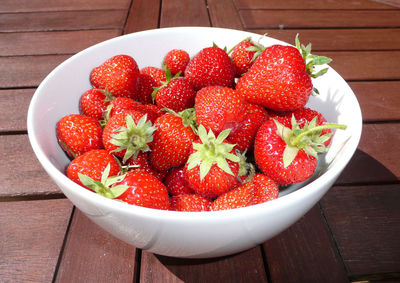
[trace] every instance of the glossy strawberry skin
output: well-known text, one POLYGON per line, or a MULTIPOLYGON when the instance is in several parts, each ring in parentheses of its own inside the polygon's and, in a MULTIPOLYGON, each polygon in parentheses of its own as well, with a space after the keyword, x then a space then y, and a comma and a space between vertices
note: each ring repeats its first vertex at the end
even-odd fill
POLYGON ((234 67, 226 51, 218 47, 209 47, 203 49, 190 60, 185 70, 184 76, 190 81, 196 90, 199 90, 204 87, 209 86, 219 86, 232 87, 234 83, 235 72, 234 67))
POLYGON ((254 192, 254 185, 251 183, 246 183, 241 186, 233 190, 231 190, 221 195, 213 201, 210 209, 214 211, 234 209, 249 206, 253 204, 254 192))
POLYGON ((166 55, 163 63, 166 69, 169 69, 172 75, 175 75, 179 73, 183 74, 187 65, 190 60, 190 56, 189 55, 185 50, 179 49, 174 49, 170 51, 166 54, 166 55))
POLYGON ((135 159, 131 158, 127 159, 126 165, 131 167, 128 171, 133 170, 144 171, 156 177, 158 180, 163 181, 167 173, 166 171, 158 171, 151 166, 149 159, 149 152, 139 152, 139 153, 135 159))
POLYGON ((93 69, 90 75, 90 83, 96 88, 107 90, 111 92, 113 96, 118 97, 122 96, 136 99, 138 95, 138 80, 140 72, 136 62, 130 55, 117 55, 108 59, 101 65, 93 69))
MULTIPOLYGON (((256 136, 254 146, 254 155, 257 166, 261 169, 262 172, 273 180, 279 185, 287 185, 304 181, 310 177, 314 173, 317 163, 317 159, 312 156, 308 156, 302 149, 298 151, 298 154, 288 167, 284 168, 283 161, 283 154, 286 144, 284 140, 277 134, 277 127, 273 119, 269 119, 259 129, 256 136)), ((290 128, 291 126, 290 118, 286 117, 279 117, 275 119, 285 126, 290 128)))
POLYGON ((235 130, 231 132, 228 138, 228 141, 233 144, 237 144, 235 148, 241 151, 253 149, 254 139, 258 129, 269 117, 267 111, 260 105, 249 103, 247 103, 245 112, 246 114, 245 118, 235 130))
POLYGON ((304 107, 308 100, 313 90, 313 86, 309 75, 306 71, 305 63, 300 53, 296 48, 291 46, 274 45, 265 49, 255 62, 248 72, 239 79, 235 89, 248 101, 253 103, 260 104, 270 109, 278 111, 289 111, 298 109, 304 107))
POLYGON ((75 182, 88 189, 92 190, 82 184, 79 178, 78 172, 89 177, 96 181, 100 181, 103 173, 108 164, 110 165, 110 171, 109 176, 113 176, 117 175, 120 171, 119 164, 115 159, 108 151, 101 149, 97 150, 92 150, 85 153, 72 160, 68 166, 66 172, 68 177, 75 182))
POLYGON ((251 66, 252 66, 253 62, 252 60, 256 51, 249 51, 246 49, 255 45, 248 40, 244 40, 237 44, 232 51, 231 56, 232 62, 235 68, 235 73, 236 77, 239 77, 248 71, 251 66))
POLYGON ((170 200, 170 210, 176 211, 195 212, 205 211, 209 211, 212 203, 213 202, 209 199, 196 194, 180 194, 182 195, 173 196, 170 200))
POLYGON ((165 210, 169 210, 169 199, 167 190, 164 184, 155 177, 147 172, 134 170, 127 173, 124 179, 120 182, 114 185, 125 185, 129 187, 126 191, 116 198, 125 202, 129 204, 134 205, 145 207, 165 210))
POLYGON ((191 194, 195 192, 190 188, 190 187, 188 183, 185 178, 184 170, 184 166, 180 166, 182 167, 176 167, 174 168, 170 171, 169 172, 165 178, 164 183, 166 186, 170 195, 174 196, 186 194, 191 194))
POLYGON ((191 127, 186 127, 183 125, 182 118, 169 113, 167 113, 156 119, 154 125, 157 129, 154 134, 150 155, 150 162, 154 168, 161 171, 168 170, 169 168, 179 166, 184 164, 189 156, 192 144, 196 136, 191 127))
POLYGON ((62 147, 69 157, 74 158, 82 154, 91 150, 103 148, 102 141, 102 129, 98 121, 91 117, 86 116, 79 114, 71 114, 61 118, 57 124, 56 131, 57 138, 60 145, 62 147))
POLYGON ((110 101, 107 100, 106 96, 103 92, 93 88, 84 93, 81 97, 80 102, 80 110, 81 114, 92 117, 97 120, 101 120, 103 118, 103 114, 110 102, 110 101))
POLYGON ((114 99, 113 99, 111 103, 112 104, 112 108, 109 115, 109 118, 116 114, 122 113, 128 110, 130 111, 134 110, 140 112, 144 114, 147 114, 148 119, 154 123, 154 122, 157 118, 163 114, 160 110, 161 108, 155 105, 151 104, 143 104, 134 100, 130 98, 124 97, 118 97, 114 99))
POLYGON ((152 94, 155 87, 159 87, 166 79, 166 75, 165 71, 159 68, 148 66, 140 70, 139 83, 139 87, 138 85, 139 90, 138 99, 142 104, 148 104, 153 102, 152 94))
POLYGON ((256 174, 251 180, 251 182, 254 186, 254 193, 253 204, 258 204, 262 203, 278 198, 279 194, 279 190, 277 184, 270 178, 263 174, 256 174))
POLYGON ((201 124, 207 129, 211 129, 216 134, 220 133, 222 130, 231 128, 233 132, 235 128, 238 127, 245 117, 245 110, 246 104, 242 97, 234 90, 226 87, 214 86, 206 87, 197 92, 195 100, 195 112, 198 125, 201 124))
POLYGON ((196 95, 196 91, 191 84, 186 78, 180 77, 181 78, 176 78, 169 81, 167 86, 160 88, 157 92, 155 101, 157 106, 164 108, 168 108, 173 110, 176 112, 180 112, 188 108, 192 108, 194 104, 194 100, 196 95))

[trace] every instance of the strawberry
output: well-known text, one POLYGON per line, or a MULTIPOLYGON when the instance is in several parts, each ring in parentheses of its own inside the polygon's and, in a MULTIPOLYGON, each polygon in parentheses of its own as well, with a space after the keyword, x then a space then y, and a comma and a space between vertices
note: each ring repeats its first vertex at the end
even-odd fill
POLYGON ((177 211, 196 212, 205 211, 209 211, 212 203, 213 202, 209 199, 196 194, 180 194, 182 195, 173 196, 170 200, 170 210, 177 211))
POLYGON ((232 87, 234 83, 235 72, 234 67, 226 51, 216 46, 204 48, 190 60, 185 70, 184 77, 190 81, 196 90, 200 89, 207 86, 219 86, 232 87))
POLYGON ((194 100, 196 95, 196 92, 190 82, 185 78, 176 76, 172 77, 171 71, 167 70, 166 75, 166 81, 162 83, 160 87, 156 88, 153 93, 153 97, 155 98, 156 105, 162 108, 168 108, 173 110, 177 112, 180 112, 188 108, 192 108, 194 104, 194 100))
POLYGON ((245 117, 245 110, 246 106, 245 102, 236 91, 227 87, 213 86, 206 87, 197 92, 195 100, 195 110, 197 122, 198 124, 202 124, 205 128, 211 129, 214 133, 219 134, 223 129, 231 128, 233 132, 237 126, 238 127, 245 117))
POLYGON ((111 92, 113 96, 118 97, 122 96, 136 99, 138 95, 138 80, 140 72, 136 62, 130 55, 117 55, 110 58, 99 66, 93 69, 90 75, 90 82, 95 88, 102 89, 106 89, 111 92))
POLYGON ((245 117, 244 121, 239 124, 241 125, 231 132, 228 138, 228 141, 233 144, 237 144, 235 148, 241 151, 248 150, 253 148, 254 139, 258 129, 269 117, 267 111, 260 105, 249 103, 246 104, 245 113, 246 117, 245 117))
POLYGON ((169 170, 169 168, 179 166, 184 164, 188 158, 192 143, 195 140, 196 136, 191 126, 193 122, 194 112, 192 108, 178 114, 168 113, 164 114, 155 121, 154 125, 157 129, 154 134, 154 138, 152 143, 150 155, 150 162, 155 169, 161 171, 169 170))
POLYGON ((131 110, 127 110, 123 112, 113 115, 108 121, 104 128, 103 135, 103 142, 105 149, 117 156, 123 157, 123 164, 131 157, 135 158, 140 151, 149 151, 150 149, 149 145, 153 139, 153 133, 155 129, 152 125, 151 121, 147 120, 147 115, 137 111, 131 110))
POLYGON ((59 144, 69 157, 74 158, 82 154, 91 150, 103 148, 102 141, 102 129, 99 122, 95 119, 91 117, 78 114, 72 114, 62 117, 57 124, 56 129, 56 133, 59 144))
POLYGON ((139 152, 135 159, 131 158, 128 159, 125 165, 127 166, 127 171, 134 170, 144 171, 154 176, 162 182, 167 173, 166 171, 158 171, 153 168, 150 163, 149 158, 149 152, 139 152))
POLYGON ((331 62, 329 58, 310 55, 311 45, 304 47, 298 41, 298 37, 296 37, 296 44, 298 48, 292 46, 274 45, 266 48, 254 63, 247 73, 242 76, 237 82, 236 89, 247 101, 262 105, 273 110, 280 111, 289 111, 298 109, 304 107, 313 91, 313 86, 311 78, 315 78, 325 73, 328 69, 326 68, 314 74, 314 65, 321 65, 331 62))
POLYGON ((127 188, 123 193, 114 198, 120 200, 129 204, 134 205, 145 207, 165 210, 169 210, 169 199, 167 190, 164 184, 155 177, 149 173, 142 171, 133 170, 127 173, 126 174, 123 180, 113 185, 116 186, 122 186, 127 188))
POLYGON ((211 209, 212 211, 225 210, 233 209, 238 208, 245 207, 249 206, 253 204, 254 192, 254 185, 251 183, 246 183, 233 190, 231 190, 221 195, 212 202, 211 209))
POLYGON ((81 97, 80 102, 80 110, 81 114, 92 117, 97 120, 102 120, 103 114, 114 97, 111 96, 111 93, 103 90, 97 89, 92 88, 84 93, 81 97))
POLYGON ((286 185, 304 181, 310 177, 314 173, 317 163, 317 153, 326 152, 327 148, 323 144, 331 135, 325 135, 321 136, 321 131, 326 128, 332 128, 345 129, 347 126, 332 124, 325 124, 320 126, 316 126, 316 118, 311 122, 300 127, 293 115, 292 119, 285 117, 278 117, 274 119, 267 120, 259 129, 255 138, 254 151, 254 155, 256 163, 263 173, 272 179, 279 185, 286 185))
POLYGON ((193 192, 185 178, 184 171, 184 166, 180 166, 182 167, 176 167, 171 170, 167 175, 165 178, 164 183, 165 184, 170 195, 175 196, 185 194, 189 194, 193 193, 193 192))
POLYGON ((247 38, 236 45, 233 48, 229 53, 233 64, 235 68, 235 73, 236 77, 239 77, 246 73, 253 64, 253 63, 258 57, 265 48, 258 43, 251 42, 251 38, 247 38))
POLYGON ((197 193, 205 197, 211 198, 219 196, 230 189, 235 182, 238 174, 240 158, 235 153, 233 149, 234 145, 227 143, 225 140, 231 130, 228 129, 223 131, 216 137, 210 129, 208 133, 204 126, 200 125, 198 131, 199 139, 193 142, 191 153, 185 167, 185 177, 188 182, 190 187, 197 193))
POLYGON ((138 87, 139 89, 138 100, 144 104, 152 103, 153 100, 152 95, 154 88, 161 86, 162 82, 166 81, 166 75, 165 71, 159 68, 149 66, 140 70, 139 80, 138 87))
POLYGON ((279 190, 277 184, 271 179, 265 175, 260 173, 255 175, 254 176, 250 181, 254 186, 254 195, 253 204, 257 204, 262 203, 278 198, 279 192, 279 190))
POLYGON ((85 153, 72 160, 68 166, 66 171, 68 178, 90 190, 94 190, 82 184, 78 174, 82 174, 96 181, 101 181, 101 178, 108 165, 109 167, 109 175, 114 176, 118 175, 120 171, 120 168, 118 163, 113 156, 107 151, 103 149, 96 150, 92 150, 85 153))
POLYGON ((187 65, 190 60, 190 56, 189 55, 185 50, 179 49, 173 49, 168 52, 165 57, 163 63, 164 69, 166 69, 170 70, 171 74, 175 75, 179 73, 183 74, 187 65))
POLYGON ((134 100, 130 98, 124 97, 118 97, 113 99, 107 108, 105 118, 106 122, 110 118, 115 114, 121 113, 127 110, 134 110, 142 113, 147 114, 148 118, 153 123, 158 117, 162 115, 160 111, 161 108, 156 106, 152 104, 143 104, 134 100))

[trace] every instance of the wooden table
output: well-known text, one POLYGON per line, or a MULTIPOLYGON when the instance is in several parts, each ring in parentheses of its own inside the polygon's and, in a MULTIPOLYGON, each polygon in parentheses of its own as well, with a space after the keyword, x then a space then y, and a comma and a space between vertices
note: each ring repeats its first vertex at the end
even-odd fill
POLYGON ((344 282, 355 281, 400 282, 400 145, 400 2, 396 0, 379 1, 317 0, 191 0, 86 0, 60 1, 2 0, 0 6, 0 181, 0 282, 262 282, 344 282), (356 94, 362 108, 364 124, 362 138, 357 151, 346 170, 322 200, 296 224, 273 239, 250 250, 228 257, 203 260, 178 259, 155 255, 125 244, 99 228, 70 203, 46 174, 35 157, 28 141, 26 129, 26 115, 29 102, 38 84, 57 65, 75 53, 98 42, 124 34, 143 30, 172 26, 213 26, 247 30, 293 43, 295 33, 300 33, 303 43, 313 42, 313 52, 333 58, 331 65, 346 79, 356 94))

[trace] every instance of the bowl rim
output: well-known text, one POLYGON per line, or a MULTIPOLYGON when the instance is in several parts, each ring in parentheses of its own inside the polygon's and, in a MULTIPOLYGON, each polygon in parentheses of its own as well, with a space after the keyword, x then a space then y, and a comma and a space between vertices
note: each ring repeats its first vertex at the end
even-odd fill
MULTIPOLYGON (((356 150, 361 137, 362 125, 362 118, 360 106, 353 92, 346 82, 345 83, 351 92, 356 102, 353 117, 357 120, 349 141, 352 142, 346 148, 346 153, 342 159, 335 163, 332 167, 317 178, 304 186, 288 194, 268 202, 241 208, 229 210, 216 211, 186 212, 154 209, 132 205, 106 198, 90 191, 77 184, 71 180, 63 173, 57 169, 43 151, 36 137, 35 127, 33 123, 33 118, 36 113, 36 104, 41 91, 45 88, 46 84, 57 72, 61 68, 78 57, 82 56, 101 45, 109 44, 118 40, 123 40, 128 37, 136 37, 146 33, 167 33, 173 31, 185 31, 202 30, 210 31, 214 30, 223 31, 236 31, 244 34, 262 36, 262 35, 254 33, 232 29, 213 27, 171 27, 167 28, 151 29, 115 37, 91 46, 75 54, 61 63, 51 71, 39 85, 34 94, 29 105, 27 117, 27 127, 29 140, 35 154, 41 165, 54 181, 62 183, 81 197, 92 202, 97 206, 106 208, 110 211, 115 210, 121 212, 138 215, 150 218, 156 218, 162 220, 167 220, 172 218, 177 221, 184 221, 190 218, 191 221, 205 221, 238 217, 244 213, 248 215, 259 215, 261 211, 268 210, 273 210, 284 205, 288 205, 301 199, 307 197, 321 189, 326 181, 332 180, 336 175, 340 174, 351 158, 356 150)), ((279 44, 291 45, 288 43, 266 36, 279 44)), ((334 69, 328 66, 330 72, 335 73, 340 79, 344 80, 334 69)))

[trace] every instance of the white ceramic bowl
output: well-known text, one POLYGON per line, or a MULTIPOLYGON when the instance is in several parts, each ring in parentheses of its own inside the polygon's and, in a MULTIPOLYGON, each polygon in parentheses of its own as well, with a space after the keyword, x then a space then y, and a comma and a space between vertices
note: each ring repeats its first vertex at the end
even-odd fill
MULTIPOLYGON (((227 211, 189 213, 158 210, 134 206, 114 201, 95 194, 79 186, 64 175, 64 171, 69 161, 65 154, 57 143, 55 131, 57 121, 65 115, 78 112, 78 101, 82 93, 90 88, 89 75, 92 68, 101 64, 108 58, 118 54, 127 54, 135 58, 140 68, 147 66, 160 67, 162 59, 170 49, 179 48, 187 50, 191 56, 214 42, 219 46, 230 48, 243 39, 251 35, 257 41, 260 35, 234 30, 203 27, 178 27, 144 31, 115 38, 101 43, 84 50, 73 56, 54 69, 42 82, 33 96, 29 109, 27 123, 30 142, 39 161, 50 176, 72 203, 87 215, 91 220, 118 238, 139 248, 167 256, 201 258, 221 256, 245 250, 264 242, 287 228, 294 223, 319 201, 332 185, 349 161, 356 149, 361 135, 362 121, 360 107, 354 94, 345 81, 332 69, 314 82, 320 92, 319 96, 311 97, 308 106, 322 112, 328 121, 349 125, 346 131, 336 131, 329 152, 322 157, 316 174, 304 184, 293 186, 283 191, 278 199, 259 205, 227 211)), ((261 39, 261 43, 267 46, 273 44, 287 44, 274 39, 266 37, 261 39)))

